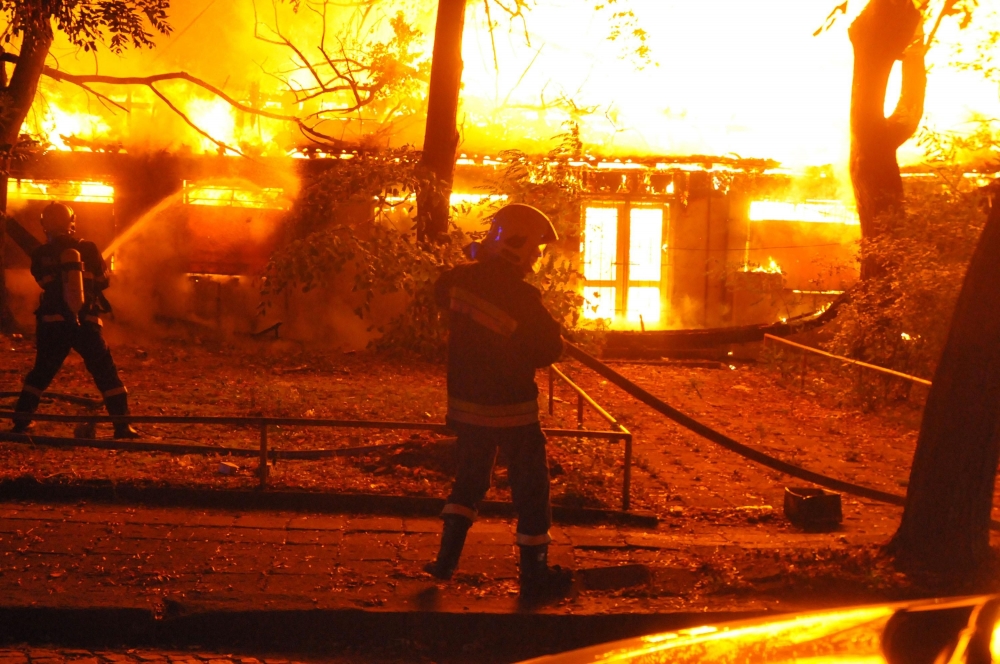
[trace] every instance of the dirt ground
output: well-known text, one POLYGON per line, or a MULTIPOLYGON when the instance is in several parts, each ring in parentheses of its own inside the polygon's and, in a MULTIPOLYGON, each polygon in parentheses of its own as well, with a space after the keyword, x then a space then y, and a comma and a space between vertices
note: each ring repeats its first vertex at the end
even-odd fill
MULTIPOLYGON (((364 353, 314 352, 280 340, 223 344, 181 339, 139 342, 111 326, 108 335, 136 415, 246 415, 443 422, 445 407, 445 367, 417 360, 381 357, 364 353)), ((799 373, 778 362, 709 365, 617 363, 614 368, 673 405, 730 436, 799 466, 894 493, 903 494, 919 422, 921 394, 914 392, 911 401, 869 412, 853 401, 844 378, 828 367, 810 367, 803 386, 799 373)), ((657 513, 669 529, 754 524, 775 535, 791 528, 780 515, 784 488, 799 482, 757 466, 673 424, 579 364, 565 362, 562 369, 635 434, 635 464, 632 494, 633 508, 657 513)), ((271 484, 276 488, 446 496, 452 468, 450 447, 435 435, 402 431, 340 430, 281 427, 269 436, 272 449, 314 449, 408 442, 408 447, 319 461, 277 461, 271 484)), ((99 479, 193 486, 253 487, 255 459, 231 458, 242 470, 231 477, 217 473, 219 457, 49 448, 0 443, 0 479, 29 475, 49 483, 99 479)), ((620 504, 624 445, 609 441, 554 438, 549 442, 554 504, 617 508, 620 504)), ((869 542, 894 532, 900 509, 845 495, 843 532, 851 541, 869 542)), ((145 439, 254 448, 258 441, 256 430, 194 425, 142 425, 145 439)), ((4 338, 0 351, 0 391, 17 392, 35 353, 30 339, 4 338)), ((49 390, 93 397, 98 395, 79 358, 73 355, 49 390)), ((554 416, 543 407, 543 427, 576 428, 576 403, 568 387, 557 384, 554 416)), ((37 423, 36 434, 72 436, 72 424, 37 423)), ((498 467, 490 499, 509 500, 504 470, 498 467)), ((43 403, 43 411, 71 414, 88 412, 82 407, 54 401, 43 403)), ((585 427, 605 430, 606 424, 592 411, 586 412, 585 427)), ((547 379, 540 371, 541 401, 547 399, 547 379)), ((97 437, 110 437, 110 425, 100 425, 97 437)), ((10 409, 13 398, 0 402, 10 409)))

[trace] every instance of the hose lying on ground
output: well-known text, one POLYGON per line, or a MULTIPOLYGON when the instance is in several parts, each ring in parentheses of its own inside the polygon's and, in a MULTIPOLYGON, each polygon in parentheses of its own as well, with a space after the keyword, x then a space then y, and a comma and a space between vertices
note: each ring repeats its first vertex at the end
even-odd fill
MULTIPOLYGON (((698 421, 673 407, 639 386, 569 341, 564 341, 567 354, 620 388, 630 395, 677 423, 712 442, 755 462, 780 472, 820 486, 860 497, 900 506, 905 505, 905 497, 830 477, 790 464, 737 441, 698 421)), ((1000 522, 991 519, 991 529, 1000 531, 1000 522)))

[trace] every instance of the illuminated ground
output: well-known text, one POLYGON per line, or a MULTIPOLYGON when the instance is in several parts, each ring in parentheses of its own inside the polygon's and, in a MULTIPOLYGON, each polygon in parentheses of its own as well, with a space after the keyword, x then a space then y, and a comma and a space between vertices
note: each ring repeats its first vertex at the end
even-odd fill
MULTIPOLYGON (((244 342, 239 345, 173 341, 129 342, 111 327, 109 336, 136 414, 199 415, 257 414, 298 417, 358 418, 441 422, 444 415, 444 373, 442 365, 358 354, 308 352, 288 342, 244 342)), ((743 364, 722 368, 630 364, 616 366, 621 372, 674 405, 731 436, 808 469, 898 494, 904 493, 919 417, 918 393, 913 403, 867 413, 854 404, 835 373, 810 371, 803 389, 798 373, 783 376, 774 364, 743 364)), ((797 482, 754 465, 679 428, 582 367, 568 362, 563 368, 636 435, 636 465, 632 496, 635 509, 655 512, 669 529, 692 532, 750 525, 773 537, 792 530, 781 516, 783 489, 797 482)), ((97 479, 225 488, 254 487, 253 459, 235 459, 242 471, 231 477, 217 474, 217 459, 201 456, 53 449, 5 445, 0 479, 29 475, 47 483, 97 479)), ((420 433, 423 444, 407 450, 319 461, 281 461, 273 468, 273 486, 293 489, 445 496, 451 469, 448 451, 420 433)), ((616 443, 554 439, 549 442, 555 504, 618 508, 621 490, 622 446, 616 443)), ((349 447, 410 439, 408 432, 301 430, 272 431, 271 446, 280 449, 349 447)), ((898 520, 899 509, 845 496, 843 538, 860 542, 891 535, 898 520)), ((148 439, 255 447, 257 432, 193 426, 146 425, 141 428, 148 439)), ((30 341, 14 339, 1 350, 0 391, 15 391, 34 357, 30 341)), ((50 390, 92 396, 96 393, 79 359, 72 356, 50 390)), ((575 428, 575 405, 567 388, 557 386, 556 416, 543 415, 545 426, 575 428)), ((37 434, 72 436, 72 425, 38 423, 37 434)), ((509 500, 505 476, 500 469, 490 499, 509 500)), ((52 412, 81 413, 82 408, 58 403, 44 406, 52 412)), ((594 413, 587 413, 587 428, 606 428, 594 413)), ((547 388, 540 373, 544 399, 547 388)))
MULTIPOLYGON (((82 504, 7 504, 0 505, 0 592, 9 602, 57 606, 171 606, 255 610, 266 605, 293 609, 516 612, 516 572, 510 520, 485 519, 477 525, 456 583, 437 588, 419 569, 435 552, 440 524, 436 519, 293 513, 250 513, 82 504)), ((788 479, 757 467, 678 428, 576 364, 562 367, 637 435, 633 506, 660 516, 657 530, 556 524, 552 560, 580 569, 638 564, 650 571, 644 583, 581 589, 579 596, 547 610, 574 615, 801 609, 933 594, 938 591, 897 574, 877 550, 896 528, 899 509, 845 497, 843 528, 831 533, 803 533, 783 520, 781 498, 788 479)), ((195 340, 146 342, 124 339, 112 328, 109 335, 137 414, 248 414, 431 421, 443 420, 444 371, 438 364, 357 354, 311 353, 286 342, 200 343, 195 340)), ((920 408, 906 405, 869 413, 852 404, 835 373, 809 373, 803 388, 798 374, 781 375, 780 365, 744 364, 714 368, 672 365, 620 364, 616 368, 674 405, 734 437, 810 469, 895 493, 903 493, 920 408)), ((233 477, 217 474, 218 458, 0 444, 0 480, 26 476, 51 485, 99 479, 184 487, 249 488, 256 485, 249 459, 233 477)), ((448 456, 426 436, 423 444, 406 452, 321 461, 277 462, 272 478, 276 488, 444 496, 448 485, 448 456)), ((621 474, 619 445, 551 440, 555 503, 618 508, 621 474)), ((351 447, 409 435, 280 431, 270 438, 277 448, 351 447)), ((146 437, 252 447, 256 432, 143 425, 146 437)), ((14 339, 0 349, 0 391, 15 391, 34 356, 30 341, 14 339)), ((96 394, 79 360, 71 359, 51 389, 66 393, 96 394)), ((555 417, 544 416, 548 427, 575 427, 575 407, 566 387, 559 387, 555 417)), ((39 423, 39 434, 72 435, 71 425, 39 423)), ((510 499, 500 472, 490 498, 510 499)), ((45 405, 52 412, 78 413, 79 406, 45 405)), ((586 426, 603 427, 591 413, 586 426)))

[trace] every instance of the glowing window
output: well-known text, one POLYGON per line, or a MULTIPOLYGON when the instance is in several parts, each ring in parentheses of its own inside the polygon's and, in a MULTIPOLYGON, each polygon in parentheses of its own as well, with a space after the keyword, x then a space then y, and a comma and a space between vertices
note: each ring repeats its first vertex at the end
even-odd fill
POLYGON ((254 188, 224 185, 195 184, 189 181, 183 181, 183 203, 191 205, 249 208, 280 210, 288 209, 290 202, 285 198, 283 188, 254 188))
POLYGON ((591 287, 589 286, 584 288, 584 297, 583 316, 587 319, 603 319, 614 318, 615 314, 616 287, 591 287))
MULTIPOLYGON (((630 224, 629 281, 660 281, 661 271, 663 210, 654 208, 633 208, 630 212, 630 224)), ((629 297, 631 302, 631 292, 635 289, 630 289, 629 297)))
POLYGON ((629 287, 628 292, 628 306, 627 317, 629 321, 639 322, 641 317, 642 323, 654 323, 660 320, 661 312, 660 289, 656 287, 629 287))
POLYGON ((57 181, 53 180, 9 179, 7 186, 9 198, 13 200, 54 200, 70 202, 113 203, 115 191, 113 186, 107 183, 92 181, 57 181))
POLYGON ((584 245, 583 249, 584 261, 583 265, 585 278, 589 281, 612 281, 616 279, 617 239, 617 208, 606 208, 588 207, 585 214, 584 245))
POLYGON ((776 201, 754 201, 750 203, 749 216, 750 221, 785 221, 819 223, 833 223, 858 226, 859 222, 856 209, 851 208, 838 201, 808 201, 801 203, 796 203, 776 201))

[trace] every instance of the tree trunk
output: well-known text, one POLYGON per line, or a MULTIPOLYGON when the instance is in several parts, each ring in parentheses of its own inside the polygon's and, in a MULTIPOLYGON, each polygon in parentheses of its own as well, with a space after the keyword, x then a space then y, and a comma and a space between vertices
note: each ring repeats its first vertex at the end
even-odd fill
MULTIPOLYGON (((850 117, 851 134, 850 171, 861 225, 862 239, 873 238, 896 221, 903 211, 903 187, 896 156, 897 148, 914 134, 922 116, 926 86, 925 51, 922 36, 922 16, 910 0, 871 0, 851 26, 849 32, 854 51, 854 63, 850 117), (887 83, 896 60, 902 60, 903 89, 894 111, 887 119, 884 112, 887 83)), ((862 261, 861 276, 865 280, 878 272, 878 266, 867 258, 862 261)))
POLYGON ((1000 273, 1000 193, 994 192, 989 218, 970 263, 953 317, 950 332, 928 396, 910 476, 902 521, 890 547, 902 561, 928 568, 960 574, 974 569, 988 556, 990 519, 1000 446, 1000 273))
MULTIPOLYGON (((18 140, 21 128, 36 94, 38 84, 53 38, 47 22, 25 30, 17 63, 8 82, 5 65, 0 81, 0 220, 6 216, 9 166, 11 153, 18 140)), ((0 331, 8 332, 14 329, 15 323, 10 309, 5 277, 4 249, 6 232, 4 223, 0 223, 0 331)))
MULTIPOLYGON (((0 333, 13 331, 16 327, 14 317, 9 305, 6 286, 6 265, 5 261, 6 243, 6 211, 7 207, 9 160, 9 151, 0 151, 0 333)), ((0 62, 0 90, 6 90, 8 86, 6 63, 0 62)), ((0 55, 4 48, 0 47, 0 55)))
POLYGON ((418 194, 418 231, 421 240, 437 240, 447 234, 454 169, 459 138, 457 119, 463 65, 462 56, 462 40, 467 0, 439 0, 428 99, 427 117, 421 165, 430 183, 418 194))
MULTIPOLYGON (((8 180, 7 171, 7 163, 2 163, 0 167, 0 333, 8 333, 16 331, 17 324, 10 306, 6 284, 6 266, 5 257, 7 240, 6 223, 7 191, 8 180)), ((0 157, 3 162, 9 161, 0 157)))

